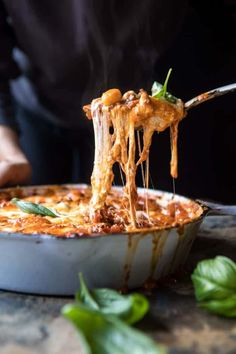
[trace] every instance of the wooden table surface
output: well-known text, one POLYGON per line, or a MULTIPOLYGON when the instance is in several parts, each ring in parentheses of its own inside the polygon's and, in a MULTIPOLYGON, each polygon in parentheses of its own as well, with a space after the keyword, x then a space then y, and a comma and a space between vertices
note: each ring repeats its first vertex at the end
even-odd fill
MULTIPOLYGON (((217 255, 225 255, 236 261, 236 217, 208 217, 203 224, 184 268, 177 276, 162 284, 151 294, 147 294, 151 305, 150 313, 137 326, 168 348, 168 354, 236 354, 236 320, 222 318, 212 315, 197 307, 190 278, 190 274, 199 260, 213 257, 217 255)), ((63 305, 74 300, 70 298, 59 298, 27 295, 0 291, 0 354, 82 354, 80 339, 73 327, 60 315, 60 310, 63 305)))

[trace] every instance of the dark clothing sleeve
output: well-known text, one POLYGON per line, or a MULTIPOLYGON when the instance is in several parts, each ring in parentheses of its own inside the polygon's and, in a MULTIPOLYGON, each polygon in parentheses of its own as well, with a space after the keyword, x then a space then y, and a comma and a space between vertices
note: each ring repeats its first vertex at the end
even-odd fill
POLYGON ((12 97, 10 91, 10 80, 16 78, 20 73, 19 69, 17 65, 14 61, 12 56, 13 52, 14 42, 14 36, 8 23, 8 18, 3 4, 0 0, 0 124, 5 125, 17 130, 17 125, 15 117, 14 108, 12 97))

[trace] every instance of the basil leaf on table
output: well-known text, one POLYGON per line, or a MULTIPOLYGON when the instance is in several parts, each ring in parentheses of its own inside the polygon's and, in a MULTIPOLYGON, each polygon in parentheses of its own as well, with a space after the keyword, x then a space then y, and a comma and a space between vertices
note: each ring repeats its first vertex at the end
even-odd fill
POLYGON ((104 314, 98 311, 93 310, 81 304, 69 305, 64 306, 62 310, 62 314, 73 323, 75 327, 81 331, 90 346, 92 354, 164 354, 165 350, 157 345, 153 340, 142 333, 126 324, 118 318, 114 316, 104 314))
POLYGON ((130 295, 122 295, 116 291, 111 289, 104 288, 89 290, 86 285, 84 280, 82 274, 79 274, 80 282, 80 290, 76 294, 76 300, 81 303, 82 303, 91 309, 100 311, 105 314, 113 315, 117 316, 127 323, 132 324, 142 319, 149 309, 149 304, 147 300, 143 295, 135 293, 130 295))
POLYGON ((172 72, 172 68, 170 68, 167 74, 164 85, 161 84, 155 81, 153 84, 151 91, 152 93, 152 97, 157 98, 155 99, 163 98, 170 102, 171 103, 175 104, 177 102, 177 98, 168 92, 167 91, 167 86, 171 72, 172 72))
POLYGON ((228 317, 236 317, 236 263, 235 263, 227 257, 219 256, 214 259, 210 259, 199 262, 192 275, 192 280, 194 285, 196 298, 200 302, 200 306, 207 309, 213 313, 228 317))
POLYGON ((212 300, 205 302, 200 303, 200 305, 201 307, 206 309, 215 314, 216 314, 227 317, 236 317, 236 294, 234 295, 233 295, 224 299, 218 300, 212 300))
POLYGON ((55 211, 40 204, 33 203, 24 201, 17 198, 14 198, 10 201, 14 204, 20 209, 24 212, 29 214, 33 214, 45 216, 55 217, 59 217, 60 215, 55 211))

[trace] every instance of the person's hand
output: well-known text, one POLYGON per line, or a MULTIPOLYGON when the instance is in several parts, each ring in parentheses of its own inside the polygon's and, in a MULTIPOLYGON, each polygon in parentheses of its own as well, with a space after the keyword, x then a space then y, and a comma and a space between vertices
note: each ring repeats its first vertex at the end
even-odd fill
POLYGON ((17 134, 11 129, 7 127, 0 125, 0 186, 8 185, 23 184, 29 182, 31 175, 31 168, 29 163, 26 157, 22 151, 19 144, 19 140, 17 134))

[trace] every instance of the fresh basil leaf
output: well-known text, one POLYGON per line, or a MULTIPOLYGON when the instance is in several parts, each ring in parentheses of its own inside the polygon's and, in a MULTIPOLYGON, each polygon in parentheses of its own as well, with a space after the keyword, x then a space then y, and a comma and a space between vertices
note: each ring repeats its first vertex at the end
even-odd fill
POLYGON ((192 279, 195 290, 195 295, 198 301, 200 301, 200 306, 206 308, 215 313, 229 317, 236 317, 236 264, 227 257, 219 256, 214 259, 210 259, 199 262, 192 275, 192 279))
POLYGON ((139 331, 132 328, 116 317, 110 315, 106 315, 100 312, 91 309, 81 304, 70 305, 65 305, 62 310, 62 314, 73 323, 76 328, 80 330, 90 345, 92 354, 160 354, 165 354, 166 352, 164 348, 160 347, 150 338, 139 331))
POLYGON ((80 289, 76 294, 75 297, 77 301, 82 303, 92 309, 97 310, 99 309, 99 306, 90 293, 89 289, 88 289, 83 277, 82 273, 79 273, 80 289))
POLYGON ((172 70, 172 68, 170 68, 167 74, 164 85, 161 84, 155 81, 153 84, 151 91, 152 93, 152 97, 156 98, 157 99, 163 98, 170 102, 174 104, 176 103, 178 99, 167 91, 167 86, 172 70))
POLYGON ((134 293, 128 296, 132 303, 129 313, 125 315, 121 316, 121 319, 125 321, 125 322, 129 324, 133 324, 141 320, 149 310, 149 303, 146 298, 142 295, 137 293, 134 293))
POLYGON ((80 272, 79 276, 80 280, 80 290, 76 294, 76 300, 84 304, 88 307, 92 309, 97 310, 105 314, 114 315, 118 316, 127 323, 132 324, 142 319, 147 312, 149 308, 149 304, 147 300, 143 295, 134 293, 130 295, 122 295, 116 291, 111 289, 104 288, 100 289, 94 289, 90 291, 87 287, 83 278, 82 274, 80 272))
POLYGON ((225 298, 232 295, 236 294, 236 264, 228 258, 223 256, 219 256, 214 259, 204 260, 199 263, 198 264, 192 276, 192 279, 194 284, 196 296, 199 301, 212 300, 212 299, 216 300, 225 298))
POLYGON ((223 316, 228 317, 232 317, 230 318, 236 317, 236 294, 227 298, 219 300, 212 300, 205 302, 201 302, 199 306, 208 310, 213 313, 223 316))
POLYGON ((174 96, 168 92, 166 92, 165 97, 165 99, 171 103, 176 104, 178 99, 174 96))
POLYGON ((30 202, 26 202, 21 200, 17 198, 14 198, 10 201, 18 207, 24 212, 30 214, 35 214, 45 216, 55 217, 59 217, 60 215, 55 211, 40 204, 38 204, 30 202))
POLYGON ((156 80, 153 84, 151 89, 152 97, 156 98, 160 98, 158 96, 161 92, 162 94, 163 86, 163 85, 159 83, 156 80))
POLYGON ((167 86, 169 79, 170 76, 172 71, 172 68, 170 68, 167 74, 163 87, 163 96, 165 97, 167 90, 167 86))

